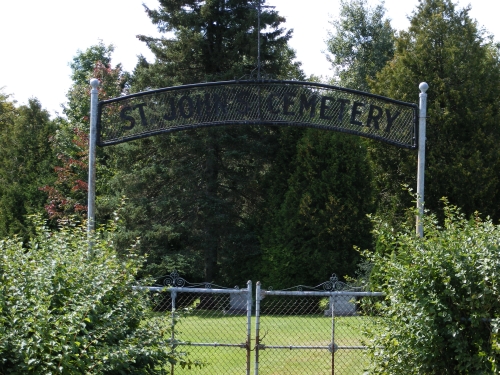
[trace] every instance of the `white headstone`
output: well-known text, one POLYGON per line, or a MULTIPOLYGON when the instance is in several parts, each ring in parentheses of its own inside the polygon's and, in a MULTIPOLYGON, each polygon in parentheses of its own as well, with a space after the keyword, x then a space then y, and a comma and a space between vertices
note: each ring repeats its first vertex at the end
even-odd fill
POLYGON ((230 294, 230 309, 225 311, 225 314, 232 315, 246 315, 247 311, 247 299, 246 295, 242 294, 230 294))
POLYGON ((335 316, 352 316, 356 315, 356 304, 353 296, 337 295, 339 296, 331 296, 329 299, 329 309, 325 311, 325 316, 332 316, 332 307, 334 307, 335 316))

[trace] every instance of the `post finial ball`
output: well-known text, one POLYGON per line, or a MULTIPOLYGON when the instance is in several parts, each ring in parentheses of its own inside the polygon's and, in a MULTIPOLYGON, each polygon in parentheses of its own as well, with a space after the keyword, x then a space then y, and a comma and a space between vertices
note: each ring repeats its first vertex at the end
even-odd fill
POLYGON ((99 85, 99 80, 95 78, 92 78, 90 81, 90 86, 91 84, 92 88, 96 89, 99 85))
POLYGON ((422 82, 421 84, 420 82, 419 89, 420 89, 422 93, 424 93, 428 90, 429 86, 426 82, 422 82))

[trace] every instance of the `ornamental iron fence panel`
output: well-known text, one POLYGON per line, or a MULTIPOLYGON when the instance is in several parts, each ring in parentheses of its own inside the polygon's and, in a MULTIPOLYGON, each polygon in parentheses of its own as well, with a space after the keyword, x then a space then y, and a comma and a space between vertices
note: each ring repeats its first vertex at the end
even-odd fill
POLYGON ((314 287, 300 286, 284 290, 263 289, 258 281, 254 297, 252 291, 252 283, 248 281, 246 289, 220 287, 212 284, 189 284, 175 272, 164 279, 163 284, 170 287, 154 286, 149 288, 153 293, 154 308, 158 315, 171 320, 174 327, 171 340, 192 358, 205 364, 202 368, 184 369, 179 366, 171 366, 171 374, 212 375, 260 374, 315 375, 338 374, 347 375, 362 374, 368 363, 365 342, 365 330, 373 330, 377 326, 376 302, 384 294, 375 292, 366 292, 341 282, 333 274, 329 281, 314 287))

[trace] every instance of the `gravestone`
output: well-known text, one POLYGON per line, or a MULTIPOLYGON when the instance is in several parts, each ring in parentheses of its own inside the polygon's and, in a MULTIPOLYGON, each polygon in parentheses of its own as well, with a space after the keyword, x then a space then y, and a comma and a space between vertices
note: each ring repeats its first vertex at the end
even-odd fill
POLYGON ((230 308, 228 309, 223 312, 227 315, 246 315, 247 313, 247 298, 246 294, 230 294, 230 308))
POLYGON ((335 316, 352 316, 356 315, 356 304, 353 296, 340 295, 336 296, 329 296, 329 307, 324 313, 325 316, 332 316, 332 306, 334 306, 334 310, 335 316))

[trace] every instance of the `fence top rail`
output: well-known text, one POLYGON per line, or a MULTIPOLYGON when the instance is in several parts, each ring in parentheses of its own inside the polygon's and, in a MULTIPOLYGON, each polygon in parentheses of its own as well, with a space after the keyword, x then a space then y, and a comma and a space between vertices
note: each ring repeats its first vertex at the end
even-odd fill
POLYGON ((144 290, 148 290, 154 292, 160 292, 164 291, 173 292, 201 293, 210 294, 245 294, 249 292, 249 289, 245 288, 246 289, 212 289, 202 288, 180 287, 170 287, 148 286, 134 286, 133 289, 144 290))
POLYGON ((247 281, 247 288, 243 288, 241 289, 237 286, 230 288, 214 284, 210 282, 194 283, 189 282, 178 274, 179 273, 175 270, 168 275, 159 276, 154 278, 155 282, 150 285, 144 285, 144 281, 142 281, 144 288, 147 288, 152 291, 160 291, 168 289, 169 290, 179 292, 192 292, 215 293, 220 293, 237 294, 245 292, 250 288, 251 281, 247 281), (207 292, 207 290, 215 290, 218 292, 207 292))
POLYGON ((376 292, 354 291, 294 291, 290 290, 284 291, 261 290, 261 294, 265 295, 296 296, 320 296, 324 297, 337 296, 372 297, 382 297, 386 294, 382 292, 376 292))
MULTIPOLYGON (((380 292, 348 291, 304 291, 283 291, 261 290, 261 294, 265 295, 310 296, 319 296, 323 297, 338 296, 369 297, 384 297, 386 293, 380 292)), ((175 292, 200 293, 213 294, 245 294, 249 291, 247 288, 243 289, 213 289, 199 288, 167 287, 144 286, 140 287, 133 287, 136 289, 143 290, 147 290, 155 292, 160 292, 164 291, 175 292)))
MULTIPOLYGON (((335 273, 333 273, 329 280, 315 286, 298 285, 293 287, 274 291, 273 287, 261 288, 261 289, 276 295, 280 294, 282 295, 286 295, 286 293, 293 293, 291 295, 296 295, 296 292, 321 293, 315 295, 328 295, 332 292, 342 292, 359 293, 363 292, 365 293, 370 291, 363 290, 365 287, 354 284, 341 281, 339 279, 335 273)), ((308 295, 314 295, 313 293, 308 295)))
MULTIPOLYGON (((323 297, 336 296, 373 297, 382 297, 386 295, 381 292, 364 291, 362 287, 339 281, 337 275, 333 273, 329 280, 313 287, 302 285, 280 290, 273 290, 272 286, 265 289, 260 287, 260 282, 258 283, 261 296, 270 295, 307 296, 319 296, 323 297)), ((182 278, 175 270, 168 275, 160 276, 156 278, 156 282, 149 286, 145 285, 135 287, 138 289, 145 289, 156 292, 167 291, 174 293, 180 292, 185 293, 226 294, 246 294, 252 291, 251 281, 247 281, 247 288, 240 288, 236 286, 232 288, 228 288, 207 282, 203 283, 191 283, 182 278)))

